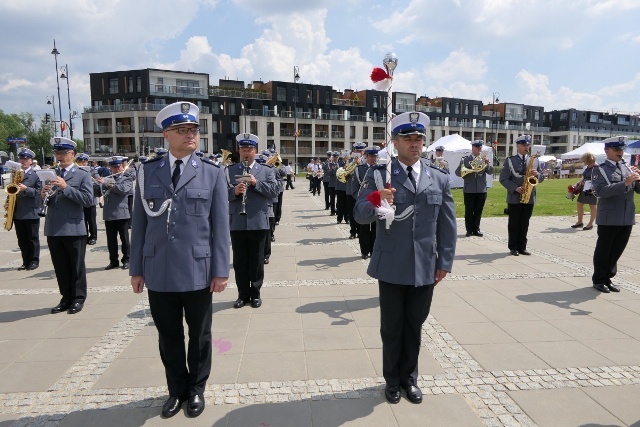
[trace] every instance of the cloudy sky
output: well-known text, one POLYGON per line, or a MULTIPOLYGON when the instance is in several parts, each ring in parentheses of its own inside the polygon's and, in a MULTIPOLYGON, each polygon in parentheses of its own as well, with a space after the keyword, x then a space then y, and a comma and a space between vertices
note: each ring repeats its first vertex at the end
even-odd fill
MULTIPOLYGON (((338 90, 373 88, 368 75, 389 51, 395 52, 399 62, 395 75, 394 89, 432 97, 449 96, 490 101, 495 91, 503 102, 525 103, 544 106, 545 110, 575 108, 640 112, 640 0, 367 0, 4 0, 0 6, 0 39, 4 41, 0 58, 0 108, 6 113, 31 112, 37 116, 51 111, 45 100, 56 93, 56 72, 52 51, 54 38, 59 51, 58 66, 69 65, 72 111, 90 105, 89 73, 128 69, 155 68, 208 73, 213 84, 225 77, 242 80, 292 80, 294 64, 300 67, 301 82, 331 85, 338 90)), ((66 83, 61 80, 62 102, 67 104, 66 83)))

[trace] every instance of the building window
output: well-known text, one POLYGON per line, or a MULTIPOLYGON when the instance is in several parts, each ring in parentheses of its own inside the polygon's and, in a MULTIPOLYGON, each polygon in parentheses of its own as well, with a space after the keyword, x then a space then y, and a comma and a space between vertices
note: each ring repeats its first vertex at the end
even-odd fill
POLYGON ((231 124, 231 133, 237 134, 238 132, 239 134, 239 126, 237 121, 232 121, 231 124))
POLYGON ((250 133, 257 135, 258 133, 258 126, 257 121, 250 121, 250 133))
POLYGON ((211 128, 212 126, 212 132, 213 134, 217 134, 218 132, 218 122, 216 121, 212 121, 211 128))
POLYGON ((464 110, 464 114, 467 115, 469 114, 469 104, 465 104, 464 110))
POLYGON ((455 103, 454 106, 454 114, 460 114, 460 105, 459 103, 455 103))
POLYGON ((298 89, 296 86, 293 90, 293 102, 298 102, 299 100, 298 93, 298 89))
POLYGON ((109 93, 111 94, 115 94, 119 92, 118 87, 118 79, 116 78, 111 78, 113 79, 109 79, 109 93))
POLYGON ((274 123, 272 122, 268 122, 267 125, 267 136, 274 136, 274 123))
POLYGON ((369 138, 369 128, 368 126, 364 126, 363 129, 363 140, 368 140, 369 138))
POLYGON ((277 90, 277 101, 286 101, 286 88, 280 87, 278 87, 277 90))
POLYGON ((236 115, 236 107, 235 102, 230 102, 228 106, 228 114, 231 115, 236 115))
POLYGON ((535 121, 539 121, 540 119, 540 111, 538 110, 534 110, 534 119, 535 121))
POLYGON ((448 102, 446 103, 445 104, 445 113, 450 113, 450 103, 448 102))
POLYGON ((479 105, 475 104, 477 105, 473 105, 473 115, 477 116, 478 114, 479 116, 479 105))
POLYGON ((568 116, 568 113, 566 112, 562 112, 560 115, 560 120, 562 121, 566 121, 568 116))
POLYGON ((311 103, 312 101, 312 90, 307 90, 307 94, 306 101, 307 103, 311 103))
POLYGON ((378 98, 379 97, 375 96, 373 98, 373 108, 378 108, 378 98))
POLYGON ((142 81, 141 77, 137 77, 137 89, 136 87, 137 92, 141 92, 142 90, 142 81))
POLYGON ((200 119, 199 122, 199 126, 200 132, 201 134, 205 134, 208 133, 207 122, 207 120, 205 119, 200 119))
POLYGON ((200 82, 196 80, 188 80, 176 79, 176 94, 190 95, 197 96, 202 95, 202 90, 200 87, 200 82))
POLYGON ((208 138, 200 138, 200 151, 207 153, 209 152, 208 142, 208 138))

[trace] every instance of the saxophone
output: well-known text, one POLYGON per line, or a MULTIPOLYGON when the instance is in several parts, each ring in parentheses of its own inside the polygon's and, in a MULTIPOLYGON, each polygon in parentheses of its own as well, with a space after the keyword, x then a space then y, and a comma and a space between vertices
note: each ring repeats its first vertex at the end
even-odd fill
POLYGON ((5 222, 4 226, 5 230, 10 231, 13 225, 13 218, 14 214, 17 195, 20 191, 19 184, 23 181, 24 177, 24 173, 22 170, 14 169, 11 173, 11 183, 7 185, 5 189, 7 196, 4 206, 5 212, 5 222))
POLYGON ((522 183, 523 192, 520 197, 520 204, 528 204, 532 193, 534 188, 538 183, 538 178, 532 175, 531 173, 533 169, 534 160, 539 156, 537 155, 531 155, 529 160, 527 164, 526 172, 525 172, 523 184, 522 183))

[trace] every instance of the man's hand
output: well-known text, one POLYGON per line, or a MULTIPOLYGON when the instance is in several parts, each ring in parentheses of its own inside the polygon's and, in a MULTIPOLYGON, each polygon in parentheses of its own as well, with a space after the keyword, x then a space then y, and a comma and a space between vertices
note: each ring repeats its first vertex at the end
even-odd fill
POLYGON ((256 180, 255 176, 251 175, 251 179, 248 183, 253 186, 255 186, 257 184, 257 180, 256 180))
POLYGON ((533 176, 537 177, 539 174, 537 170, 532 170, 530 173, 531 176, 533 176))
POLYGON ((388 189, 384 189, 380 190, 380 196, 381 200, 386 200, 390 204, 388 205, 393 205, 393 195, 396 191, 396 189, 394 188, 390 188, 388 189))
POLYGON ((632 184, 634 182, 640 180, 640 175, 636 173, 635 173, 628 175, 625 180, 625 185, 628 186, 632 184))
POLYGON ((57 177, 57 178, 50 181, 51 185, 53 185, 57 186, 60 191, 64 190, 67 186, 67 184, 63 177, 57 177))
POLYGON ((18 184, 20 191, 25 191, 27 188, 28 187, 21 183, 19 184, 18 184))
POLYGON ((214 292, 218 293, 223 291, 226 289, 228 278, 226 277, 214 277, 211 281, 210 288, 210 292, 214 292))
POLYGON ((447 276, 447 271, 438 269, 435 274, 435 279, 434 286, 436 285, 447 276))
POLYGON ((520 194, 523 194, 524 190, 522 187, 517 187, 515 191, 520 194))
POLYGON ((239 196, 245 193, 247 187, 245 183, 241 182, 242 183, 238 183, 235 187, 235 191, 234 191, 236 196, 239 196))
POLYGON ((134 293, 140 293, 143 291, 144 287, 144 277, 142 276, 132 276, 131 279, 131 283, 133 290, 134 293))

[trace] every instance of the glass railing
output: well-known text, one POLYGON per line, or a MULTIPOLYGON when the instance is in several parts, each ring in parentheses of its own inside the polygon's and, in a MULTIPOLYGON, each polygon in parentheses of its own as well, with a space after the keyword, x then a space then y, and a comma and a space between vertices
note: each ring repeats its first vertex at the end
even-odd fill
POLYGON ((341 106, 363 106, 365 105, 363 101, 358 100, 346 99, 336 98, 332 98, 332 105, 341 106))
POLYGON ((217 88, 213 88, 209 88, 209 95, 212 96, 229 97, 236 98, 255 99, 270 100, 272 95, 266 92, 247 91, 217 88))
POLYGON ((116 132, 119 133, 130 133, 131 131, 131 126, 129 125, 117 125, 116 128, 116 132))
POLYGON ((170 85, 150 84, 150 95, 159 96, 185 96, 195 98, 208 98, 203 88, 198 87, 178 86, 174 85, 170 85))
MULTIPOLYGON (((98 106, 84 107, 84 113, 92 113, 113 112, 136 111, 159 111, 163 109, 167 105, 163 104, 157 104, 144 103, 140 104, 128 104, 108 105, 98 106)), ((210 114, 210 108, 207 106, 203 106, 200 109, 200 113, 210 114)))

